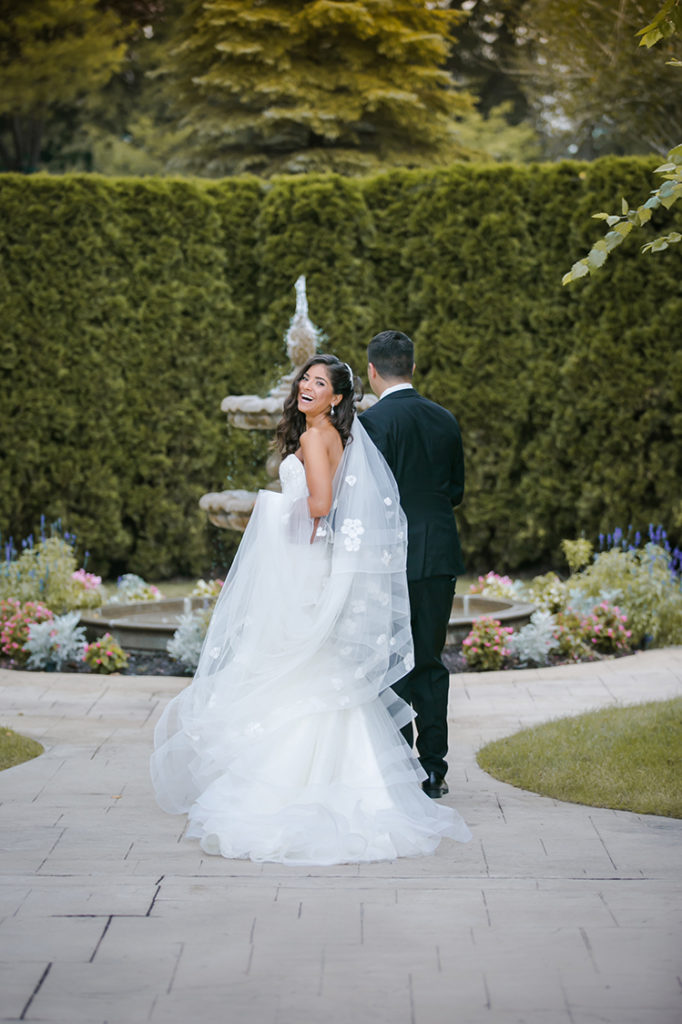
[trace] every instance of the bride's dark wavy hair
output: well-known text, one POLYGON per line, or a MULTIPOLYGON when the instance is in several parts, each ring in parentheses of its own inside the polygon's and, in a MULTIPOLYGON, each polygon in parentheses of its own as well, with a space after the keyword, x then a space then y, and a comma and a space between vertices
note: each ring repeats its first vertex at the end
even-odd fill
POLYGON ((305 373, 314 365, 324 365, 327 369, 334 395, 339 394, 343 397, 335 408, 335 415, 327 417, 339 433, 344 447, 348 441, 355 411, 355 401, 362 397, 362 386, 359 378, 353 374, 348 365, 332 354, 320 354, 309 358, 296 374, 292 382, 290 392, 284 403, 282 416, 276 430, 275 446, 282 456, 295 453, 299 447, 300 438, 306 427, 306 416, 298 410, 298 386, 305 373))

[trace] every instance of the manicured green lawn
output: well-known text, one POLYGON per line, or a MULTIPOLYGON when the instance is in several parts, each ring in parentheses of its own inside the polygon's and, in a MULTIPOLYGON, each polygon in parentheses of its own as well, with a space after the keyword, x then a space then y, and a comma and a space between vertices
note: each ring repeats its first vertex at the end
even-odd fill
POLYGON ((5 727, 0 726, 0 770, 6 769, 39 756, 44 750, 41 744, 34 740, 20 735, 5 727))
POLYGON ((682 818, 682 697, 670 700, 620 708, 611 708, 549 722, 486 745, 477 754, 478 763, 486 772, 503 781, 538 794, 581 804, 682 818))

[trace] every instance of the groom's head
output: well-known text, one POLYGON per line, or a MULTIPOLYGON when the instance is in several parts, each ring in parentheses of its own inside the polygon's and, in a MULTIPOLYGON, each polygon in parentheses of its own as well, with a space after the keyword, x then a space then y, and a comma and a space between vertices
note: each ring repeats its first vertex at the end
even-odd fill
POLYGON ((415 366, 414 361, 414 344, 407 335, 397 330, 387 330, 381 332, 372 338, 367 348, 369 382, 373 391, 379 395, 387 388, 395 384, 411 381, 415 366))

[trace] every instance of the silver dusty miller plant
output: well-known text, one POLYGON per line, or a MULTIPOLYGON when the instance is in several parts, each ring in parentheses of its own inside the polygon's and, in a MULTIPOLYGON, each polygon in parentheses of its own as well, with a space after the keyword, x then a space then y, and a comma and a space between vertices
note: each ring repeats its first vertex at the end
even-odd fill
POLYGON ((59 670, 68 662, 82 660, 86 645, 85 628, 78 625, 80 613, 76 611, 39 623, 32 623, 29 627, 29 635, 23 649, 29 653, 27 665, 28 669, 50 669, 59 670))

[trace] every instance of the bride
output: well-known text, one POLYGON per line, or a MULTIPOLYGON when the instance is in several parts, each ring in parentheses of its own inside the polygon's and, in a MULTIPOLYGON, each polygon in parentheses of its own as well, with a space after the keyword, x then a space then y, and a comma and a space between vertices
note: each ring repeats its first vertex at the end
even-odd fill
POLYGON ((282 494, 262 490, 212 617, 193 682, 167 705, 156 728, 151 770, 157 800, 164 811, 188 814, 187 836, 197 837, 205 853, 295 865, 318 865, 381 860, 433 852, 443 835, 465 842, 471 834, 456 810, 434 803, 420 788, 425 774, 400 733, 413 712, 389 688, 412 668, 412 645, 405 569, 407 532, 396 484, 388 467, 354 414, 355 379, 349 366, 330 355, 312 356, 294 378, 276 435, 283 459, 280 469, 282 494))

